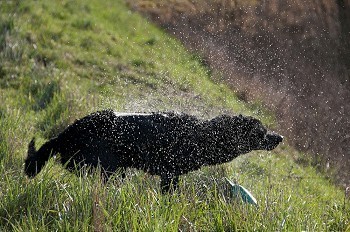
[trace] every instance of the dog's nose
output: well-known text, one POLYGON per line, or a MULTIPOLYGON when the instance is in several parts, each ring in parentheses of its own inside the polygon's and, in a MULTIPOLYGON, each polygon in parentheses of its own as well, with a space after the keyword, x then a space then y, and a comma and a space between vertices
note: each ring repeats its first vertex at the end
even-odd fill
POLYGON ((277 144, 283 141, 283 136, 280 135, 276 133, 272 132, 270 132, 270 133, 266 135, 267 139, 271 142, 277 144))
POLYGON ((281 135, 276 134, 277 139, 275 140, 279 143, 283 141, 283 136, 281 135))

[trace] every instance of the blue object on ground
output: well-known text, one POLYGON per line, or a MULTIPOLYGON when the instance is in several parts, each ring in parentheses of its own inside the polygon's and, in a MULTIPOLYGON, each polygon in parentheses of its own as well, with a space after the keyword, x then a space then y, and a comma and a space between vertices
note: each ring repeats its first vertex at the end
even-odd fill
POLYGON ((257 201, 255 198, 247 189, 240 185, 233 182, 227 178, 225 178, 226 180, 229 184, 231 188, 230 190, 231 190, 232 197, 239 197, 241 198, 243 202, 255 205, 257 206, 257 201))

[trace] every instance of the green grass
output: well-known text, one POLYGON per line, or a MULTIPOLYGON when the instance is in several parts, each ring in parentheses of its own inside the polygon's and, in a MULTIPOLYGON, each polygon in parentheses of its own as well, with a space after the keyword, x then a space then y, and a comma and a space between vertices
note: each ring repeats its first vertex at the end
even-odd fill
POLYGON ((160 195, 159 190, 159 179, 131 169, 127 179, 123 181, 116 176, 114 180, 106 185, 101 184, 98 176, 87 176, 77 177, 65 171, 52 159, 36 179, 30 180, 23 175, 23 161, 26 155, 27 144, 33 136, 38 137, 38 145, 58 133, 77 118, 95 110, 109 107, 117 110, 132 111, 177 110, 195 114, 206 118, 224 112, 249 114, 259 118, 266 124, 273 128, 274 115, 264 109, 257 103, 245 106, 225 85, 216 82, 221 78, 211 73, 199 57, 186 51, 180 43, 138 15, 129 11, 121 1, 5 1, 0 2, 0 197, 0 231, 202 231, 344 231, 349 228, 350 219, 349 201, 342 190, 334 186, 324 177, 308 166, 299 166, 292 157, 303 157, 290 148, 284 146, 273 152, 257 152, 241 157, 230 163, 216 167, 205 168, 182 177, 179 191, 173 195, 160 195), (224 176, 234 179, 250 190, 258 200, 259 207, 249 206, 229 197, 225 189, 224 176))

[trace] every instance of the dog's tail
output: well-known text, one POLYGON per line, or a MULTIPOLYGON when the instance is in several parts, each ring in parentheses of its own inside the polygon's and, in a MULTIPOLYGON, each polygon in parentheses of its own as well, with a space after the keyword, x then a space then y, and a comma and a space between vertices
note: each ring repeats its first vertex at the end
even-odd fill
POLYGON ((50 140, 44 144, 43 144, 41 148, 37 151, 35 147, 35 138, 33 138, 29 144, 28 147, 28 152, 27 157, 25 161, 25 174, 30 177, 34 177, 35 176, 39 173, 50 157, 56 153, 54 143, 55 145, 55 141, 54 139, 50 140))

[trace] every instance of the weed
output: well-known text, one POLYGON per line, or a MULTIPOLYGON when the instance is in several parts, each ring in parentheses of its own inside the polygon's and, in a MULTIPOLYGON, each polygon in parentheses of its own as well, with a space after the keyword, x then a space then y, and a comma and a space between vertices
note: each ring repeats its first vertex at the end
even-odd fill
POLYGON ((85 30, 91 30, 93 27, 93 22, 92 24, 91 20, 87 19, 78 19, 72 23, 72 26, 78 29, 85 30))

